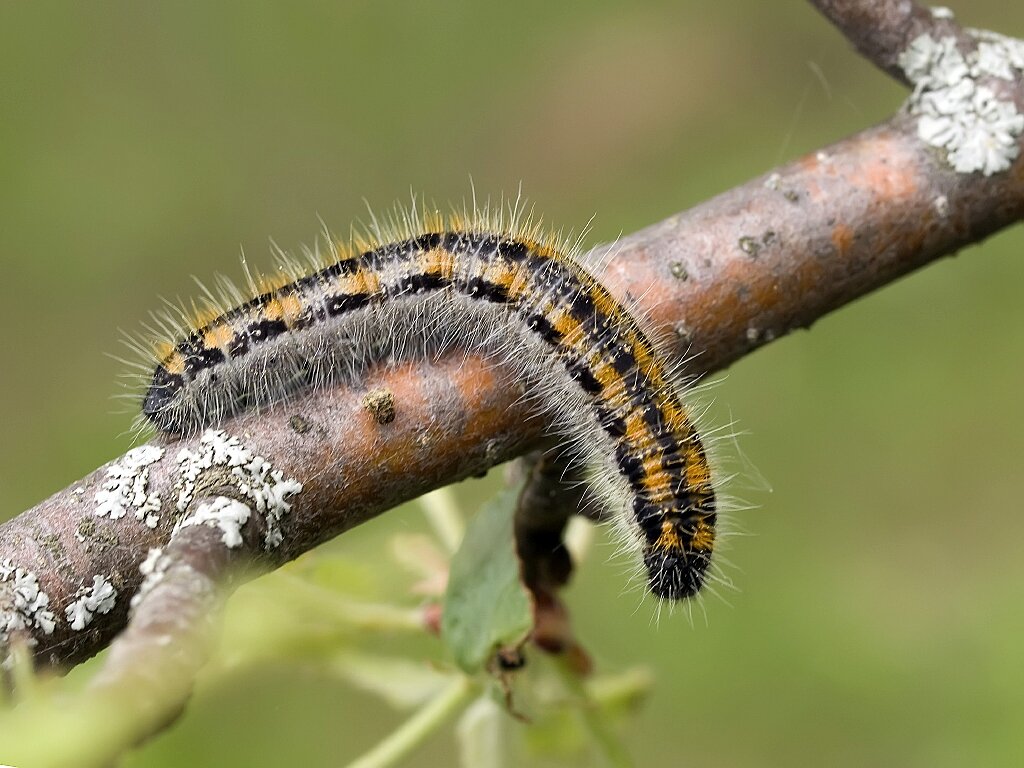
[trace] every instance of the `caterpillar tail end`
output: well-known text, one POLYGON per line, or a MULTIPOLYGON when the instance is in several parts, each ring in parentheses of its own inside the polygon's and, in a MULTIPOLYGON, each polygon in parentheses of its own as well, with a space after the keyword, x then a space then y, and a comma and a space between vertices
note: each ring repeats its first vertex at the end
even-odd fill
POLYGON ((713 516, 698 518, 695 530, 686 530, 686 526, 666 521, 658 538, 645 546, 643 556, 651 592, 659 598, 678 601, 696 596, 703 586, 711 564, 714 540, 713 516))
POLYGON ((659 598, 673 600, 683 600, 696 596, 704 584, 706 573, 711 563, 711 553, 697 551, 674 553, 653 549, 644 553, 644 562, 648 572, 649 586, 652 593, 659 598))

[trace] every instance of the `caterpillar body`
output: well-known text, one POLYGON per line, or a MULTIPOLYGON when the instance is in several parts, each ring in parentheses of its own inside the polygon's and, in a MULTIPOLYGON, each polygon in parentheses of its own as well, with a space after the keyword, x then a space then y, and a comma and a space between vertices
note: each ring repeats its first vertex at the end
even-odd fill
POLYGON ((453 347, 491 355, 568 441, 611 508, 608 512, 643 559, 651 592, 662 598, 681 599, 695 595, 705 582, 715 543, 716 497, 705 449, 668 368, 636 318, 587 269, 575 246, 543 234, 538 224, 520 223, 514 211, 510 226, 490 215, 450 216, 405 214, 348 249, 331 242, 329 258, 312 260, 308 267, 289 262, 275 280, 251 279, 248 295, 225 282, 222 300, 186 320, 173 339, 157 346, 155 368, 149 364, 141 417, 162 432, 188 435, 238 412, 267 407, 308 390, 358 378, 371 367, 399 360, 440 355, 453 347))

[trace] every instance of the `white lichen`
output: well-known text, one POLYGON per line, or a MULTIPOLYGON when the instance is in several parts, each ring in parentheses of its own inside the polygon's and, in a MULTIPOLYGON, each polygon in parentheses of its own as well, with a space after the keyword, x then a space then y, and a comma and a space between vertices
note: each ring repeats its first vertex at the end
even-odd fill
POLYGON ((170 558, 164 556, 162 548, 150 548, 146 557, 139 567, 139 571, 144 577, 139 589, 130 601, 130 606, 133 610, 142 599, 146 595, 160 582, 170 565, 170 558))
POLYGON ((116 604, 117 590, 105 576, 99 575, 94 575, 92 585, 79 588, 75 595, 75 599, 65 608, 65 616, 72 629, 76 631, 82 630, 91 623, 95 614, 105 614, 110 612, 116 604))
POLYGON ((931 15, 937 19, 954 19, 954 12, 947 7, 935 6, 930 8, 931 15))
POLYGON ((120 460, 107 467, 107 479, 96 494, 95 499, 97 505, 95 515, 115 520, 124 517, 128 511, 133 511, 137 519, 144 522, 149 528, 154 528, 158 525, 161 500, 158 494, 148 492, 150 466, 164 456, 164 449, 149 444, 128 451, 120 460))
POLYGON ((218 496, 211 501, 199 505, 194 512, 179 522, 175 529, 198 525, 205 525, 221 529, 223 543, 229 548, 236 548, 243 543, 241 528, 248 520, 251 514, 249 506, 229 497, 218 496))
POLYGON ((1013 80, 1024 71, 1024 42, 988 32, 972 30, 972 34, 980 40, 977 50, 962 54, 952 36, 936 40, 927 34, 917 36, 899 58, 899 64, 915 88, 907 106, 910 112, 918 117, 918 136, 926 143, 946 150, 947 160, 956 171, 964 173, 980 172, 987 176, 1007 170, 1020 153, 1018 139, 1024 131, 1024 117, 1012 101, 999 98, 992 89, 977 82, 982 76, 1013 80))
POLYGON ((1016 77, 1014 70, 1024 71, 1024 41, 999 34, 988 30, 968 29, 968 33, 979 40, 977 55, 977 66, 981 72, 1012 81, 1016 77))
MULTIPOLYGON (((11 632, 41 630, 43 634, 48 635, 54 631, 56 620, 53 612, 49 610, 50 598, 41 588, 36 573, 17 566, 8 558, 0 562, 0 582, 10 584, 10 601, 8 609, 0 611, 0 643, 6 645, 11 632)), ((29 648, 36 645, 36 638, 30 638, 28 642, 29 648)))
POLYGON ((283 472, 274 468, 267 460, 244 447, 238 439, 220 430, 209 429, 203 434, 197 451, 182 449, 177 457, 181 475, 177 505, 179 512, 185 512, 194 497, 200 477, 206 472, 217 469, 226 470, 225 479, 233 483, 241 496, 250 500, 253 509, 264 517, 265 527, 264 545, 267 550, 275 549, 284 540, 280 521, 291 509, 290 498, 302 490, 302 484, 293 478, 285 478, 283 472))

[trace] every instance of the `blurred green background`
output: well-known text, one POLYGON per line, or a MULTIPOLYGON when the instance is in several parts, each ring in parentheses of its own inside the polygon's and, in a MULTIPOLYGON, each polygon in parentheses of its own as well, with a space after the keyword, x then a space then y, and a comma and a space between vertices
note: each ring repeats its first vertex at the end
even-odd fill
MULTIPOLYGON (((781 163, 882 120, 900 105, 904 92, 863 60, 806 3, 720 2, 363 2, 342 3, 5 3, 0 6, 0 329, 0 517, 7 519, 126 449, 130 414, 114 413, 120 329, 137 330, 160 296, 194 295, 192 276, 239 275, 239 245, 254 263, 270 264, 268 236, 288 250, 313 241, 321 217, 340 233, 365 214, 364 199, 379 210, 415 189, 441 203, 466 197, 470 174, 480 195, 524 190, 551 223, 580 227, 595 214, 591 243, 647 225, 781 163)), ((1024 474, 1024 306, 1024 230, 1018 227, 868 297, 735 365, 714 395, 748 433, 741 445, 775 492, 746 494, 761 506, 738 521, 751 535, 733 541, 737 594, 708 602, 708 625, 678 616, 652 624, 653 607, 624 592, 629 566, 599 544, 567 593, 579 633, 604 670, 644 663, 656 673, 656 690, 625 736, 640 765, 1014 765, 1024 760, 1024 474)), ((273 660, 202 687, 181 724, 130 758, 131 766, 341 764, 386 734, 402 717, 302 658, 273 660)), ((369 592, 385 597, 401 579, 383 556, 392 533, 425 528, 418 511, 405 507, 363 527, 324 548, 361 573, 369 592)), ((978 0, 955 7, 968 24, 1024 36, 1024 5, 978 0)), ((409 765, 451 765, 451 736, 434 738, 409 765)), ((476 500, 498 481, 492 479, 469 489, 476 500)))

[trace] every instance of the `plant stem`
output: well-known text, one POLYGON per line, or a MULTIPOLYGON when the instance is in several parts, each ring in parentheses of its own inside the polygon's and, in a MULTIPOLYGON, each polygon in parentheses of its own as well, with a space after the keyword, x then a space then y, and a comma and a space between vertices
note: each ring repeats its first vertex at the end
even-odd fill
POLYGON ((630 768, 634 765, 624 746, 612 730, 596 702, 588 694, 579 675, 562 660, 558 659, 555 665, 559 672, 564 683, 573 696, 578 707, 581 723, 589 736, 594 749, 601 757, 604 763, 615 768, 630 768))
POLYGON ((469 700, 474 692, 475 687, 467 676, 461 676, 419 710, 387 737, 373 748, 349 764, 346 768, 385 768, 396 764, 462 708, 469 700))
POLYGON ((446 486, 435 490, 419 498, 419 503, 436 534, 449 553, 456 552, 464 534, 464 522, 455 495, 450 486, 446 486))

